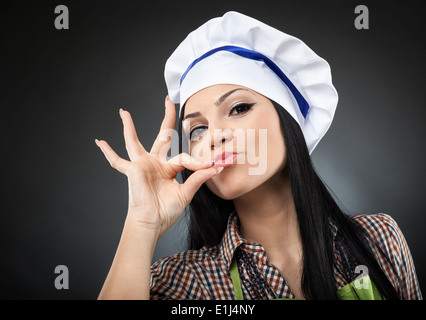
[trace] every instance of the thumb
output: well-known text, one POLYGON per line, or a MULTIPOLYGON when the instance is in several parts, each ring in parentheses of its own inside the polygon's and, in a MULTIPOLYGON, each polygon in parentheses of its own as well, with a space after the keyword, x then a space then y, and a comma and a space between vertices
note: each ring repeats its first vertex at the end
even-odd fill
POLYGON ((187 201, 191 201, 195 194, 204 182, 216 175, 220 173, 225 167, 220 167, 216 168, 215 166, 204 169, 198 170, 191 174, 186 181, 182 185, 182 190, 186 196, 187 201))

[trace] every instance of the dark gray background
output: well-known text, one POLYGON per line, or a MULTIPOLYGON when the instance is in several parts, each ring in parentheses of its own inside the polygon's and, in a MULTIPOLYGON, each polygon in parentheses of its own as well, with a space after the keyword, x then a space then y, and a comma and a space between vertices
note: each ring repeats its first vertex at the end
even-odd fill
MULTIPOLYGON (((232 9, 247 14, 300 38, 331 64, 334 83, 339 93, 340 99, 333 126, 312 155, 317 170, 339 199, 343 208, 350 214, 384 212, 395 218, 401 228, 411 249, 420 283, 426 282, 424 183, 425 135, 424 80, 425 64, 423 11, 417 1, 405 1, 398 5, 385 1, 245 1, 154 2, 127 1, 22 1, 14 5, 2 5, 1 18, 2 48, 1 86, 2 116, 2 205, 0 239, 0 299, 93 299, 97 297, 114 256, 127 210, 127 182, 125 177, 111 169, 94 142, 95 138, 106 139, 120 155, 126 156, 118 110, 123 107, 132 113, 142 142, 147 150, 151 147, 161 123, 166 92, 163 75, 165 60, 188 33, 209 19, 232 9), (61 3, 70 9, 70 30, 54 29, 54 8, 61 3), (367 5, 370 11, 370 30, 356 30, 354 9, 359 4, 367 5), (68 266, 70 290, 56 290, 54 268, 61 264, 68 266)), ((185 225, 182 220, 158 242, 154 260, 184 249, 185 225)))

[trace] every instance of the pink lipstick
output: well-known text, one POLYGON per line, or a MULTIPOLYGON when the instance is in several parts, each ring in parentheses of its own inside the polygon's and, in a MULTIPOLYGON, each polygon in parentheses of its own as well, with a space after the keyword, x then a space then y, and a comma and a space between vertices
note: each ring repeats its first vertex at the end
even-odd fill
POLYGON ((223 152, 223 153, 216 155, 214 161, 214 166, 217 167, 226 167, 232 165, 234 161, 238 154, 235 152, 223 152))

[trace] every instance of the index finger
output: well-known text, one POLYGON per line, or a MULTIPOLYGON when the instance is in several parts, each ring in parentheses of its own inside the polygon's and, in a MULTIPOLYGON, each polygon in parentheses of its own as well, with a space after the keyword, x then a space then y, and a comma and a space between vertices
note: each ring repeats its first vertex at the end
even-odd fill
POLYGON ((158 154, 161 149, 163 145, 167 144, 169 135, 168 134, 169 131, 174 129, 176 117, 176 112, 174 103, 170 100, 167 95, 165 102, 165 115, 161 124, 160 131, 157 136, 150 151, 150 153, 154 154, 158 154))
POLYGON ((128 154, 131 160, 134 161, 138 159, 142 155, 146 152, 143 146, 140 142, 138 137, 136 131, 132 118, 129 112, 124 110, 120 108, 120 116, 122 120, 123 124, 123 130, 125 143, 128 154))

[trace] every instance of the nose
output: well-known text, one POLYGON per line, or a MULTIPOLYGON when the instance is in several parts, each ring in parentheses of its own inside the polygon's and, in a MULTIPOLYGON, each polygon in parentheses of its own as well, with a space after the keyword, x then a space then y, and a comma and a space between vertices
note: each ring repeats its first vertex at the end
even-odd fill
POLYGON ((233 140, 233 133, 231 129, 227 128, 226 129, 220 128, 214 128, 209 132, 211 140, 211 150, 216 150, 221 148, 225 149, 224 145, 225 143, 225 145, 233 140))

